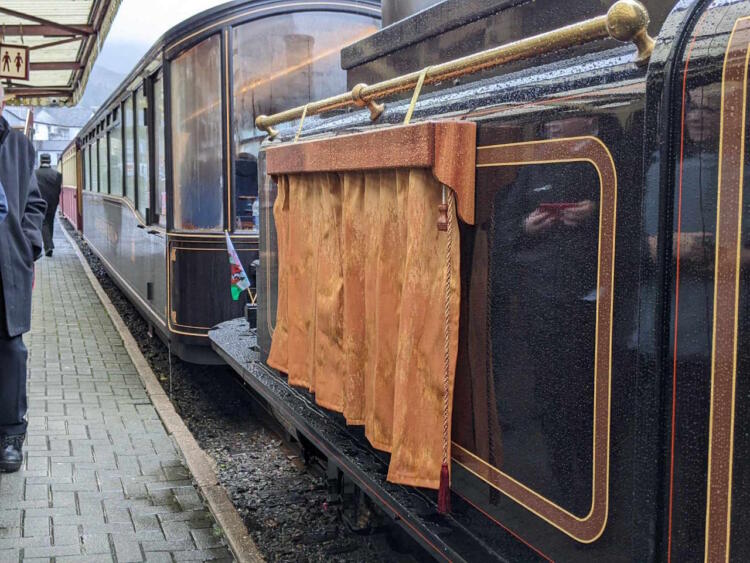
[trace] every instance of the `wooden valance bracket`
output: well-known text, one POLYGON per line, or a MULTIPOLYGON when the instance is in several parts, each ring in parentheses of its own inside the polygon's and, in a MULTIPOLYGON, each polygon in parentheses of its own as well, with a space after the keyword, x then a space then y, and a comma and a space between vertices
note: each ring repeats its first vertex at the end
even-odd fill
POLYGON ((474 224, 475 218, 476 124, 471 121, 429 121, 362 132, 271 146, 266 149, 266 172, 271 175, 295 174, 317 172, 350 172, 383 169, 414 168, 430 168, 434 177, 440 182, 455 192, 458 217, 467 224, 474 224))

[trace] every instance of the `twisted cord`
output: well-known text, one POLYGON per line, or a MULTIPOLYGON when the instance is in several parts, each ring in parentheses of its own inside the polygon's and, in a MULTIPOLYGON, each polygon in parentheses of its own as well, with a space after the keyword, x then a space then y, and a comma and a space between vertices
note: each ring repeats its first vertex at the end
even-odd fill
POLYGON ((450 338, 451 296, 452 262, 454 197, 453 192, 448 190, 448 223, 447 232, 448 238, 447 245, 446 260, 444 326, 444 374, 443 383, 444 387, 443 408, 443 456, 442 461, 444 465, 448 464, 448 457, 449 445, 448 441, 449 431, 449 402, 450 380, 450 338))

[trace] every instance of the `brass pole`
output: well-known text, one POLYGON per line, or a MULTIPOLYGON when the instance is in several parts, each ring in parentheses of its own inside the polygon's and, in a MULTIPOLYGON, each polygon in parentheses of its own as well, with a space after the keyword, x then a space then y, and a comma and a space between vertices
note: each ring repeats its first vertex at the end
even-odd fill
MULTIPOLYGON (((430 67, 424 74, 424 84, 432 84, 521 60, 527 59, 610 37, 623 42, 632 41, 638 49, 635 61, 639 66, 648 63, 655 42, 648 34, 649 15, 645 7, 638 0, 619 0, 609 10, 607 14, 577 23, 430 67)), ((424 71, 420 70, 372 85, 358 84, 351 91, 268 116, 264 115, 258 116, 255 123, 258 128, 267 131, 271 139, 278 134, 272 126, 299 118, 304 111, 309 116, 352 105, 369 108, 373 122, 385 110, 378 100, 400 92, 411 90, 415 87, 424 71)))

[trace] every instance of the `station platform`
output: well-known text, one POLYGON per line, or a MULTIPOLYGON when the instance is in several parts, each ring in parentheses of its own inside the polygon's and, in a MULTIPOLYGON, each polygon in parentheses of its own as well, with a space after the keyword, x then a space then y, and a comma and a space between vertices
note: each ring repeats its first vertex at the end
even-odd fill
POLYGON ((43 561, 67 562, 80 561, 102 562, 233 561, 223 533, 204 502, 178 447, 162 421, 119 332, 96 293, 74 249, 57 224, 54 257, 37 261, 36 287, 34 291, 32 331, 24 337, 30 354, 29 403, 29 423, 25 464, 18 474, 0 474, 0 563, 43 561))

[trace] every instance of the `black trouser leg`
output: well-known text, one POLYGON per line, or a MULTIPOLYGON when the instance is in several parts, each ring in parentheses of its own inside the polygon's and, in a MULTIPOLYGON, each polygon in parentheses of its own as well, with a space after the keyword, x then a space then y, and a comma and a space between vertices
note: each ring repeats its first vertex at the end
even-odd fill
POLYGON ((43 223, 42 232, 44 247, 45 251, 54 249, 53 235, 56 207, 47 210, 43 223))
POLYGON ((27 411, 27 394, 26 390, 27 370, 26 366, 27 360, 27 350, 20 335, 12 338, 0 335, 0 435, 23 435, 26 431, 27 424, 24 418, 27 411))

